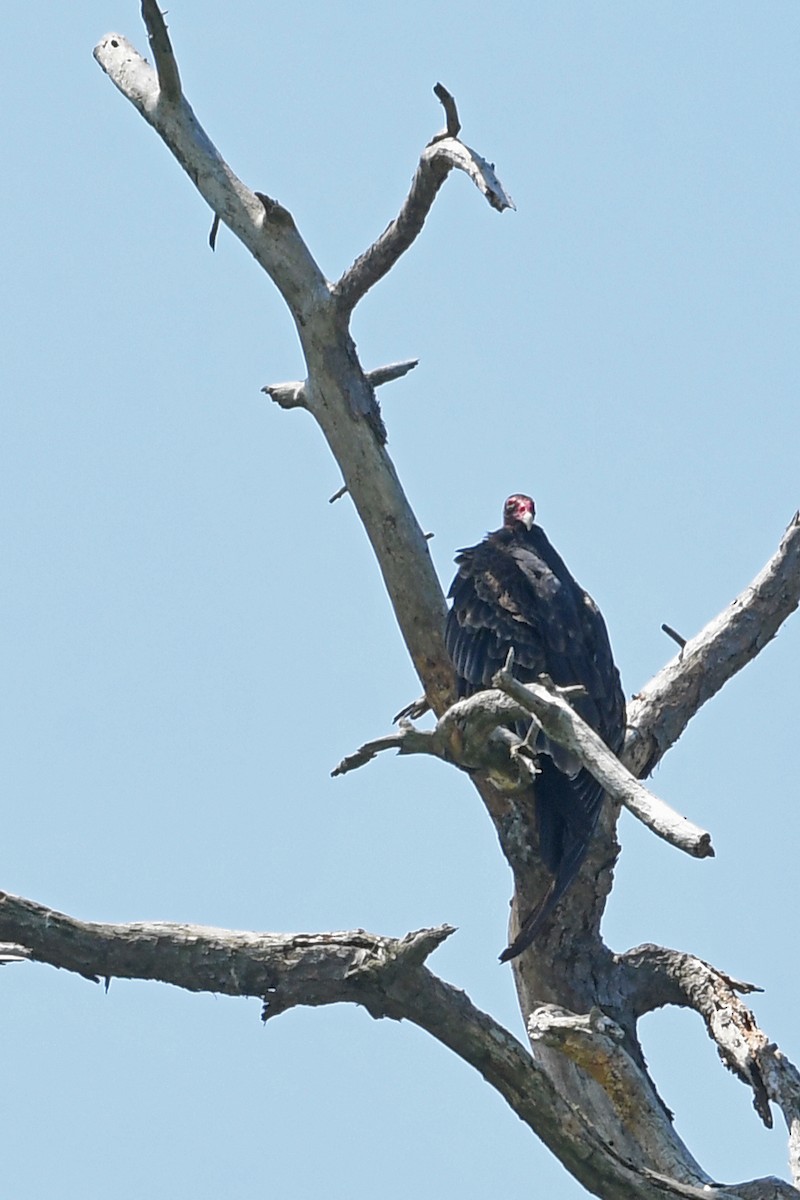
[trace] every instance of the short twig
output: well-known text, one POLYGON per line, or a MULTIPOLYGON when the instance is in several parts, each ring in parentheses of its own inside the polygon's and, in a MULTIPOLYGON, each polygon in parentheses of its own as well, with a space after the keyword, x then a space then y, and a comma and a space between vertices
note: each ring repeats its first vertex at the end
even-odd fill
POLYGON ((682 648, 686 646, 687 639, 683 637, 667 624, 663 623, 661 626, 662 631, 666 634, 682 648))
POLYGON ((397 723, 405 719, 413 720, 418 719, 430 711, 430 705, 425 695, 423 695, 400 710, 393 718, 393 723, 397 723))
POLYGON ((461 130, 461 126, 454 97, 441 83, 437 83, 434 87, 433 91, 442 104, 446 118, 446 128, 443 133, 436 136, 433 140, 440 140, 445 136, 457 138, 461 130))
POLYGON ((12 943, 0 942, 0 966, 28 960, 31 956, 30 951, 25 947, 12 943))
POLYGON ((378 387, 403 377, 416 367, 419 362, 418 358, 411 360, 406 360, 381 367, 366 372, 366 378, 373 387, 378 387))
MULTIPOLYGON (((298 408, 308 408, 308 395, 304 381, 290 381, 262 387, 261 391, 266 394, 281 407, 285 409, 298 408)), ((366 373, 366 380, 373 388, 403 377, 418 364, 418 360, 407 360, 376 368, 366 373)), ((349 489, 345 486, 331 498, 331 503, 339 498, 349 489)))
POLYGON ((305 384, 299 381, 295 381, 263 386, 261 391, 267 395, 283 409, 308 408, 305 384))
POLYGON ((340 776, 365 765, 372 761, 380 752, 391 749, 399 750, 402 743, 402 732, 390 734, 363 744, 357 751, 345 756, 331 772, 332 777, 340 776))

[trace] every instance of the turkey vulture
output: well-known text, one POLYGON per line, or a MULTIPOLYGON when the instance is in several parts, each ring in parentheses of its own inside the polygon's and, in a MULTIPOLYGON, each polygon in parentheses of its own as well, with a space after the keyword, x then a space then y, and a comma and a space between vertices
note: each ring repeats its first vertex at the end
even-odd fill
MULTIPOLYGON (((514 650, 513 675, 524 683, 546 673, 558 686, 581 685, 586 693, 573 700, 573 707, 615 753, 620 749, 624 735, 625 703, 604 620, 592 598, 577 583, 535 520, 535 502, 526 495, 514 494, 505 501, 503 525, 477 545, 457 552, 458 572, 448 593, 453 602, 446 623, 445 643, 456 670, 459 698, 491 686, 492 677, 505 663, 509 648, 514 650)), ((543 898, 522 923, 517 937, 500 957, 503 962, 515 957, 530 945, 546 918, 575 878, 584 859, 599 816, 604 793, 591 774, 577 764, 570 754, 539 733, 535 743, 539 769, 535 783, 535 807, 541 859, 553 878, 543 898)))

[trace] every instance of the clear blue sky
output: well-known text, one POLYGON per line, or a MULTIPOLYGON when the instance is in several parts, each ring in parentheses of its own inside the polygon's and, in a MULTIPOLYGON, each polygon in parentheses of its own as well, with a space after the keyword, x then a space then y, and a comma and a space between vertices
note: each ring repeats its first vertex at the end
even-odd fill
MULTIPOLYGON (((270 406, 260 386, 303 373, 293 327, 270 283, 225 229, 209 252, 210 213, 160 142, 92 62, 92 45, 113 28, 146 49, 135 0, 83 0, 78 6, 30 2, 3 7, 3 393, 0 450, 3 829, 0 886, 89 920, 163 919, 278 931, 361 927, 392 934, 446 921, 460 928, 431 964, 520 1035, 511 974, 495 961, 504 943, 510 880, 489 822, 467 781, 435 763, 387 758, 342 781, 328 778, 342 754, 388 729, 392 713, 419 692, 350 504, 327 505, 341 479, 311 419, 270 406)), ((770 556, 798 503, 798 197, 800 10, 796 3, 623 3, 265 5, 174 0, 168 16, 188 99, 236 173, 290 208, 323 269, 334 278, 394 216, 423 145, 443 122, 431 88, 440 79, 457 95, 465 140, 494 162, 519 211, 498 216, 460 176, 449 180, 416 246, 357 310, 355 332, 365 367, 418 355, 419 370, 381 394, 395 460, 447 583, 454 551, 496 525, 507 492, 531 491, 544 527, 606 614, 627 693, 635 692, 672 654, 662 621, 690 636, 733 597, 770 556)), ((261 1029, 257 1002, 189 995, 160 985, 119 982, 104 990, 44 966, 3 970, 3 1192, 14 1200, 260 1197, 398 1197, 575 1197, 584 1194, 478 1076, 420 1032, 344 1008, 294 1012, 261 1029)), ((701 714, 655 776, 654 789, 713 833, 718 858, 695 863, 623 819, 624 848, 604 930, 618 950, 649 940, 687 949, 766 989, 754 1004, 765 1031, 797 1060, 797 791, 795 694, 800 631, 797 620, 701 714)), ((697 1017, 667 1011, 643 1023, 644 1049, 692 1152, 723 1181, 785 1171, 785 1131, 761 1129, 745 1088, 722 1069, 697 1017)))

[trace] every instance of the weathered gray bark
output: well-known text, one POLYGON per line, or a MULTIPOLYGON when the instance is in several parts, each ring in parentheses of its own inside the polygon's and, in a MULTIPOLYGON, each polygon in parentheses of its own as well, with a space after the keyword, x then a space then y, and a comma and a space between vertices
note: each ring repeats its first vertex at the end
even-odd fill
MULTIPOLYGON (((753 1091, 758 1112, 767 1121, 770 1101, 780 1106, 788 1123, 794 1179, 800 1181, 800 1091, 796 1073, 761 1031, 735 993, 749 989, 696 959, 650 946, 616 956, 600 940, 599 925, 618 849, 615 831, 619 805, 608 803, 585 870, 541 939, 513 965, 531 1043, 526 1048, 423 964, 449 930, 427 930, 398 941, 359 933, 280 936, 161 925, 113 926, 83 924, 28 901, 0 897, 0 937, 17 953, 95 978, 119 976, 158 979, 189 989, 260 996, 268 1019, 294 1004, 363 1003, 373 1015, 413 1020, 475 1066, 588 1190, 605 1197, 707 1196, 710 1180, 678 1137, 646 1069, 636 1034, 638 1016, 661 1003, 688 1005, 701 1014, 725 1061, 753 1091)), ((406 727, 360 752, 359 766, 377 747, 426 748, 469 771, 492 818, 516 883, 511 925, 532 906, 544 886, 532 820, 531 766, 510 732, 495 728, 504 704, 542 705, 547 696, 487 697, 453 706, 453 678, 442 638, 445 602, 422 534, 386 450, 384 426, 374 388, 409 365, 364 373, 348 328, 352 309, 416 238, 438 190, 454 166, 467 172, 493 207, 501 210, 511 204, 489 164, 460 141, 455 102, 439 88, 448 127, 425 148, 400 215, 336 283, 325 279, 285 208, 239 181, 207 138, 182 93, 179 73, 161 14, 153 0, 142 0, 156 70, 120 35, 108 35, 94 50, 99 65, 160 135, 216 214, 248 248, 281 292, 295 322, 306 362, 307 379, 264 389, 283 407, 305 407, 321 426, 377 557, 401 631, 429 702, 440 720, 433 736, 406 727)), ((636 779, 648 774, 697 709, 767 642, 800 601, 800 526, 796 517, 775 557, 754 583, 641 692, 628 711, 630 728, 621 759, 636 779)), ((800 1196, 791 1185, 769 1178, 713 1191, 743 1197, 800 1196)), ((709 835, 683 826, 685 847, 709 853, 709 835)), ((681 825, 662 820, 661 833, 680 844, 681 825)), ((557 737, 583 737, 580 727, 557 737)))
MULTIPOLYGON (((542 1006, 531 1016, 530 1027, 534 1046, 548 1040, 571 1060, 602 1076, 610 1098, 643 1141, 642 1154, 632 1160, 608 1144, 575 1097, 560 1090, 523 1045, 491 1017, 477 1009, 463 992, 434 976, 424 962, 452 930, 449 926, 417 931, 397 940, 363 932, 281 935, 158 923, 119 925, 82 922, 29 901, 0 892, 0 938, 18 939, 32 959, 73 971, 95 982, 119 977, 158 980, 186 989, 262 999, 264 1021, 298 1005, 313 1006, 344 1002, 362 1005, 375 1018, 405 1019, 419 1025, 477 1069, 519 1116, 590 1190, 611 1198, 708 1197, 696 1182, 707 1179, 695 1163, 687 1176, 685 1156, 675 1161, 676 1172, 665 1177, 646 1164, 646 1146, 669 1137, 669 1120, 653 1091, 646 1107, 629 1109, 631 1075, 637 1091, 639 1068, 624 1052, 622 1032, 597 1009, 583 1019, 542 1006)), ((788 1197, 798 1194, 789 1185, 770 1179, 717 1190, 719 1196, 788 1197)), ((625 962, 625 978, 633 971, 631 960, 625 962)))

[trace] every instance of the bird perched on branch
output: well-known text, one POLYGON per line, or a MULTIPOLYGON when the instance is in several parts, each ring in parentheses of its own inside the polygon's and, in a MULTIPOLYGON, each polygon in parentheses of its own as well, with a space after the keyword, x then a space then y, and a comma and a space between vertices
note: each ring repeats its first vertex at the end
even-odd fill
MULTIPOLYGON (((580 685, 584 691, 571 702, 578 713, 616 753, 620 749, 624 735, 625 703, 603 616, 590 596, 580 587, 535 520, 535 502, 526 495, 514 494, 505 501, 502 527, 457 555, 458 570, 448 595, 453 601, 446 624, 445 642, 456 671, 460 699, 491 686, 492 677, 505 664, 509 649, 514 651, 513 675, 522 682, 533 682, 543 673, 559 686, 580 685)), ((531 741, 539 759, 535 786, 535 807, 541 859, 553 878, 543 898, 522 923, 514 941, 500 956, 503 962, 515 957, 529 946, 548 916, 575 878, 587 853, 605 795, 591 774, 581 767, 570 753, 539 732, 531 741)))

